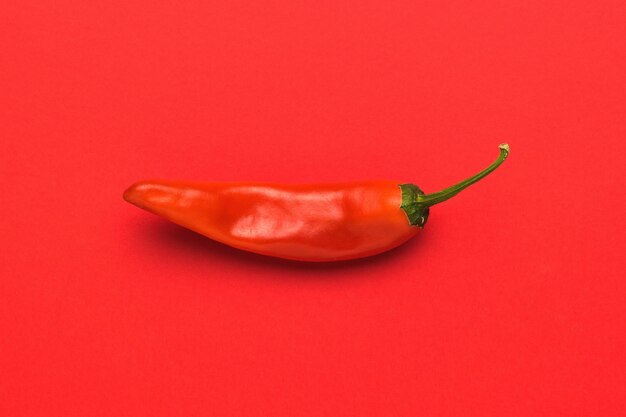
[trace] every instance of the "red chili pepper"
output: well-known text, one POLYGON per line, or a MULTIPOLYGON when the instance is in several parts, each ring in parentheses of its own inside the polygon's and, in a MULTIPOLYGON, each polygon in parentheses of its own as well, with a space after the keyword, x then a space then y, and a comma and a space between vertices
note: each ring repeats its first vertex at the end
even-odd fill
POLYGON ((364 257, 384 252, 405 242, 417 234, 427 221, 430 207, 450 198, 495 170, 508 157, 509 145, 501 144, 499 158, 483 171, 453 186, 432 194, 425 194, 414 184, 399 184, 393 181, 369 181, 348 183, 313 185, 283 185, 264 183, 194 183, 170 181, 142 181, 125 190, 124 199, 137 206, 222 243, 241 249, 265 255, 302 261, 337 261, 364 257))

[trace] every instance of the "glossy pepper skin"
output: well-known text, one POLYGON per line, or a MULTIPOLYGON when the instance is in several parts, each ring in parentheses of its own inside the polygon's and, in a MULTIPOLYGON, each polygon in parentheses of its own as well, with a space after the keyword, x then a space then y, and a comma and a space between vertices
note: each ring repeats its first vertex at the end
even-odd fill
POLYGON ((392 181, 369 181, 333 184, 316 184, 302 185, 259 183, 195 183, 175 181, 140 181, 124 191, 124 199, 137 206, 210 238, 233 247, 265 255, 294 260, 321 262, 354 259, 381 253, 400 245, 416 235, 426 222, 430 206, 446 200, 491 172, 505 160, 509 150, 507 145, 501 145, 499 159, 478 174, 454 186, 437 193, 426 195, 416 186, 392 181))

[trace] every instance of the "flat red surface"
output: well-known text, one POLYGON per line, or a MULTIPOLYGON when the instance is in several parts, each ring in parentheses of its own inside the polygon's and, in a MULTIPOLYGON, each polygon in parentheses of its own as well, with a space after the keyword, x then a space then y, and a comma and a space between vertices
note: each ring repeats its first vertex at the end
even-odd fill
POLYGON ((617 416, 626 413, 626 319, 624 159, 626 132, 626 7, 623 1, 573 2, 257 1, 44 1, 0 5, 0 416, 617 416), (311 265, 264 258, 225 247, 163 221, 122 201, 121 192, 135 180, 154 177, 200 180, 246 180, 296 182, 396 179, 434 192, 480 170, 496 158, 498 143, 509 142, 512 156, 495 174, 433 210, 425 231, 412 242, 382 256, 343 264, 311 265))

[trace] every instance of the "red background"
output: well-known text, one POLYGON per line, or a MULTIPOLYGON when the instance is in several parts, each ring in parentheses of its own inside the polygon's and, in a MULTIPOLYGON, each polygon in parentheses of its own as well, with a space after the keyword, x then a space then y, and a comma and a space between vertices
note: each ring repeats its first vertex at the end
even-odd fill
POLYGON ((0 196, 0 415, 5 416, 261 416, 452 416, 625 415, 626 283, 624 279, 624 158, 626 131, 626 7, 623 1, 481 1, 274 1, 92 2, 66 0, 4 3, 0 11, 0 196), (495 159, 499 142, 511 143, 511 157, 498 171, 454 199, 434 208, 424 233, 405 246, 381 256, 343 264, 309 265, 266 258, 233 250, 165 222, 122 201, 122 190, 142 178, 311 182, 363 179, 398 179, 434 192, 480 170, 495 159))

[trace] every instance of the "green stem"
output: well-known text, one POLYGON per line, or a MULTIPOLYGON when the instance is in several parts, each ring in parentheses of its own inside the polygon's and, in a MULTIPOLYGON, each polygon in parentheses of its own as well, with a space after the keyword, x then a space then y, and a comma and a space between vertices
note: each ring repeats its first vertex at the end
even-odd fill
POLYGON ((425 224, 428 218, 430 207, 447 200, 471 185, 477 182, 495 170, 507 157, 509 153, 509 146, 506 144, 500 144, 500 156, 490 165, 482 171, 471 177, 457 184, 447 188, 441 191, 430 194, 424 194, 415 184, 401 184, 400 187, 402 191, 402 200, 401 209, 405 211, 410 224, 422 228, 425 224))
POLYGON ((509 153, 509 148, 508 144, 499 144, 500 153, 499 157, 493 163, 483 170, 475 175, 450 187, 438 192, 424 195, 419 195, 417 198, 417 202, 425 206, 429 207, 447 200, 454 196, 466 188, 482 179, 501 165, 507 157, 509 153))

